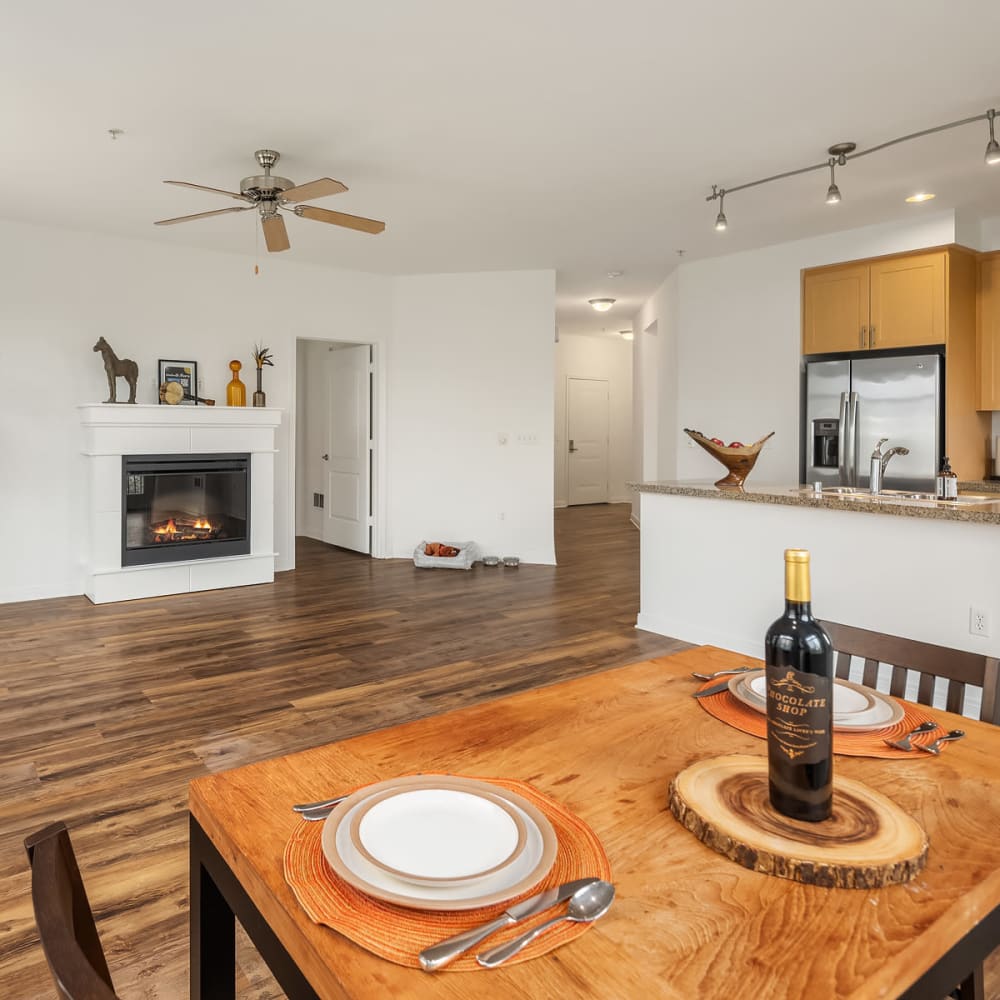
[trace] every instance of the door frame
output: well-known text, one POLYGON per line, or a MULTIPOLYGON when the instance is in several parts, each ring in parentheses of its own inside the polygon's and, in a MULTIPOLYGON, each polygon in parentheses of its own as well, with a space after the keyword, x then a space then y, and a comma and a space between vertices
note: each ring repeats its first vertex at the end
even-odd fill
POLYGON ((386 434, 387 418, 386 395, 386 369, 383 346, 376 342, 337 336, 295 335, 296 368, 289 417, 290 424, 289 431, 290 450, 289 463, 288 502, 293 520, 292 538, 297 537, 295 526, 298 515, 298 457, 300 438, 306 431, 298 426, 298 406, 300 390, 298 365, 299 343, 307 341, 324 344, 341 344, 351 346, 369 346, 371 353, 371 464, 370 507, 373 519, 370 538, 370 558, 388 558, 388 544, 386 481, 386 434))

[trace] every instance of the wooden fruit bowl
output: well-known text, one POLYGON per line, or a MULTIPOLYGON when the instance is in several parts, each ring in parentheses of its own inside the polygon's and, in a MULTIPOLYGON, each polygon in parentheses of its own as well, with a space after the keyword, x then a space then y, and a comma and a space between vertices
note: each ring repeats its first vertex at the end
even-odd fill
POLYGON ((752 469, 763 446, 774 433, 770 433, 753 444, 736 447, 721 446, 705 436, 701 432, 685 428, 685 433, 726 467, 728 474, 714 484, 719 488, 742 488, 745 480, 752 469))

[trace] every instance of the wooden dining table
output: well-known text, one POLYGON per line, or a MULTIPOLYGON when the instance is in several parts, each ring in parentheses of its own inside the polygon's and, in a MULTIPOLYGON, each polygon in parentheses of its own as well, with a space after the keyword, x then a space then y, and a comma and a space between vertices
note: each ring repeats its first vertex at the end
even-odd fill
POLYGON ((872 890, 821 888, 749 870, 705 846, 674 819, 667 807, 668 784, 677 773, 697 760, 732 753, 766 756, 766 744, 708 715, 692 695, 699 685, 690 675, 757 662, 715 647, 698 648, 522 693, 198 779, 190 785, 191 865, 191 995, 193 999, 234 996, 234 917, 239 920, 290 998, 547 998, 810 998, 943 997, 1000 942, 1000 728, 933 710, 941 725, 968 733, 939 756, 922 753, 896 760, 835 756, 835 776, 856 779, 885 795, 923 826, 930 840, 926 866, 912 882, 872 890), (401 775, 432 771, 524 780, 574 812, 597 833, 610 859, 617 896, 608 914, 580 937, 537 959, 489 971, 428 973, 379 958, 307 916, 283 877, 283 850, 299 819, 289 807, 401 775))

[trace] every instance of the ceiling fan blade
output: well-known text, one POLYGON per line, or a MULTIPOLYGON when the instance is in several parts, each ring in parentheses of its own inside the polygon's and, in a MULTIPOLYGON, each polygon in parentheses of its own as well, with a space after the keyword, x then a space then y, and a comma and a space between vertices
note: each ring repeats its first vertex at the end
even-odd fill
POLYGON ((280 215, 274 215, 262 218, 262 224, 266 245, 269 252, 278 252, 286 250, 290 247, 284 220, 280 215))
POLYGON ((281 196, 282 200, 290 202, 300 202, 312 199, 324 197, 344 192, 349 189, 340 182, 330 178, 321 178, 310 182, 299 185, 284 191, 281 196))
POLYGON ((167 180, 164 183, 178 186, 182 186, 194 189, 222 195, 242 201, 249 201, 253 200, 240 193, 227 191, 222 189, 196 184, 189 182, 167 180))
POLYGON ((297 206, 294 214, 313 220, 336 225, 372 234, 377 234, 383 232, 386 224, 383 222, 311 206, 297 206))
POLYGON ((247 206, 231 207, 162 220, 154 222, 155 225, 169 225, 193 220, 208 217, 251 210, 256 206, 248 204, 247 206))

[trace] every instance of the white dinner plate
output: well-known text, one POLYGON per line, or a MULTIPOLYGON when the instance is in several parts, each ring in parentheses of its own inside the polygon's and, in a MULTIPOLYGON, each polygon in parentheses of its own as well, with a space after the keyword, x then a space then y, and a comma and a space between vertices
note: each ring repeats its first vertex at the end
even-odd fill
POLYGON ((446 776, 409 776, 375 784, 359 791, 337 806, 324 823, 322 834, 322 851, 334 872, 350 885, 374 898, 411 908, 429 910, 460 910, 473 909, 514 898, 538 884, 551 869, 557 850, 557 839, 551 824, 540 810, 522 797, 500 786, 465 778, 446 776), (525 827, 525 845, 510 863, 480 880, 444 885, 427 885, 402 880, 367 860, 355 847, 350 832, 354 817, 370 798, 391 789, 408 789, 428 787, 472 791, 497 797, 509 805, 525 827))
MULTIPOLYGON (((893 699, 875 690, 840 679, 836 679, 834 690, 834 708, 833 727, 835 731, 852 732, 868 732, 890 727, 902 720, 905 714, 904 709, 893 699), (863 697, 870 706, 856 711, 860 703, 849 695, 846 702, 840 701, 844 690, 863 697), (854 711, 837 712, 838 705, 845 705, 854 711)), ((764 670, 733 676, 729 682, 730 692, 741 702, 762 714, 766 714, 766 702, 763 692, 765 688, 764 670)))
POLYGON ((496 795, 475 790, 429 787, 425 788, 393 788, 369 797, 355 809, 349 828, 353 847, 369 862, 402 880, 420 884, 441 886, 479 881, 512 863, 526 846, 527 830, 524 821, 513 805, 496 795))

